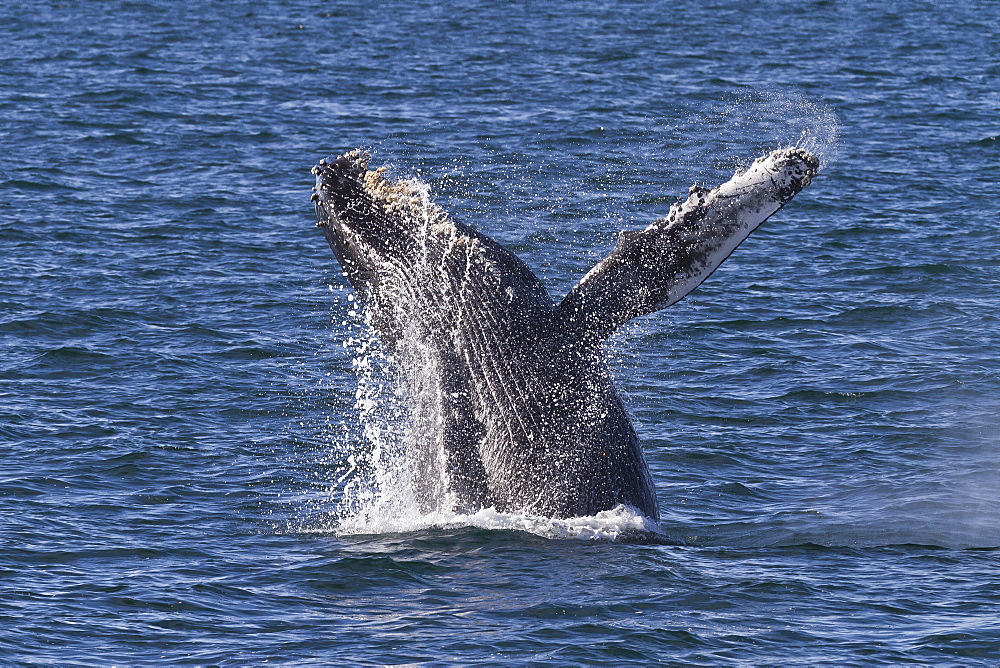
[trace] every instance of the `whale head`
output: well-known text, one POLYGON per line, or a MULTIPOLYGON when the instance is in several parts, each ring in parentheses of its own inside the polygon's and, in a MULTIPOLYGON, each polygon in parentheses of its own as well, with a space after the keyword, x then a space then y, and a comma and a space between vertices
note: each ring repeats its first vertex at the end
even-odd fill
POLYGON ((331 236, 336 237, 339 246, 352 250, 355 255, 381 255, 387 252, 389 239, 397 231, 390 228, 387 212, 379 205, 377 193, 373 192, 369 184, 371 172, 367 169, 370 158, 369 154, 360 150, 353 150, 332 160, 321 160, 312 170, 317 180, 311 200, 315 203, 318 225, 333 243, 331 236))
MULTIPOLYGON (((312 169, 316 182, 311 199, 315 204, 317 222, 335 253, 348 279, 359 293, 367 293, 395 272, 395 268, 415 252, 420 244, 421 219, 429 216, 421 215, 420 194, 415 184, 404 181, 391 181, 384 176, 385 169, 369 170, 370 154, 357 148, 330 160, 322 160, 312 169)), ((434 219, 439 211, 424 194, 425 210, 434 219)))
POLYGON ((312 169, 317 179, 312 198, 316 208, 317 225, 321 227, 340 259, 361 264, 411 262, 415 253, 421 252, 430 230, 440 233, 451 226, 447 216, 430 198, 429 191, 417 181, 389 179, 385 167, 369 170, 370 153, 355 149, 329 161, 323 159, 312 169))

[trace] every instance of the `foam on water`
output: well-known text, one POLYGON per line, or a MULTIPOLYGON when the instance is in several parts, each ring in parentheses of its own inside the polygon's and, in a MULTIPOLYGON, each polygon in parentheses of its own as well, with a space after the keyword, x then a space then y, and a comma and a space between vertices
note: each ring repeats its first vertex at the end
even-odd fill
POLYGON ((326 532, 331 530, 338 535, 362 535, 412 532, 433 528, 453 529, 467 527, 491 530, 515 530, 555 539, 608 540, 613 541, 638 534, 659 534, 659 528, 657 524, 628 506, 620 505, 615 508, 600 512, 593 516, 562 519, 557 519, 527 514, 499 512, 491 507, 469 514, 442 512, 420 513, 414 509, 410 515, 393 515, 376 506, 371 511, 340 519, 332 526, 314 530, 326 532))

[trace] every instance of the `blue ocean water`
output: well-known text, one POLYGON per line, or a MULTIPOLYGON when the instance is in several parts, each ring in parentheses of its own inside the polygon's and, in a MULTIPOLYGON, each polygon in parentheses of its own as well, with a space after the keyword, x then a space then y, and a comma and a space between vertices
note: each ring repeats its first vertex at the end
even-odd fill
POLYGON ((82 2, 0 3, 0 660, 12 664, 649 664, 994 664, 1000 660, 1000 220, 1000 7, 993 1, 884 3, 845 0, 645 3, 580 1, 570 3, 82 2), (544 524, 530 518, 376 517, 345 524, 345 507, 358 499, 346 461, 392 431, 391 416, 364 403, 391 402, 384 361, 367 347, 363 326, 332 255, 312 221, 309 168, 319 158, 364 145, 398 174, 427 182, 441 206, 515 250, 558 296, 611 248, 618 230, 646 226, 695 182, 714 185, 766 150, 806 142, 825 160, 821 175, 684 302, 630 326, 610 343, 613 363, 657 484, 664 533, 687 541, 682 547, 618 540, 616 519, 544 524))

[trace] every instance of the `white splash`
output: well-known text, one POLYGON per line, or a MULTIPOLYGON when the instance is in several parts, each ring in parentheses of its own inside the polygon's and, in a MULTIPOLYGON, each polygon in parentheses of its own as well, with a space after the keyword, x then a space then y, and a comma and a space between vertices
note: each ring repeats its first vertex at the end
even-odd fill
POLYGON ((521 531, 548 538, 608 541, 614 541, 624 536, 639 533, 658 534, 659 528, 657 524, 630 507, 620 505, 613 509, 600 512, 594 516, 563 519, 556 519, 534 515, 502 513, 492 508, 483 509, 471 514, 436 512, 424 514, 397 515, 378 512, 364 513, 341 519, 332 530, 339 535, 364 535, 413 532, 434 528, 455 529, 471 527, 489 530, 508 530, 521 531))
POLYGON ((410 481, 406 458, 407 409, 395 385, 391 361, 366 323, 359 335, 346 340, 344 344, 353 354, 352 367, 357 379, 354 408, 360 433, 360 444, 342 443, 345 448, 355 448, 345 459, 335 485, 338 501, 337 516, 352 517, 410 514, 415 506, 410 489, 410 481))
MULTIPOLYGON (((341 434, 339 447, 353 450, 344 458, 331 495, 321 507, 334 503, 333 512, 322 512, 307 523, 293 528, 298 533, 331 533, 342 536, 373 535, 414 532, 430 529, 472 529, 521 531, 547 538, 610 541, 638 534, 659 534, 659 525, 629 506, 621 505, 593 516, 559 519, 520 513, 505 513, 489 507, 470 514, 439 510, 421 513, 412 488, 411 464, 407 451, 414 436, 414 419, 389 357, 368 326, 364 326, 344 343, 353 356, 352 367, 357 379, 354 406, 359 434, 341 434)), ((452 506, 446 498, 439 508, 452 506)), ((352 311, 354 318, 361 318, 360 311, 352 311)))

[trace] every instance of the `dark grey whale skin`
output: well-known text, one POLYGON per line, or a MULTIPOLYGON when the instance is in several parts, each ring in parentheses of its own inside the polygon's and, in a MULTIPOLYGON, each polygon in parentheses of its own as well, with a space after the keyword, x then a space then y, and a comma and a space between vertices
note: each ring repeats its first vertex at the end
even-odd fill
POLYGON ((558 307, 528 266, 501 245, 463 223, 454 222, 410 185, 385 179, 381 171, 368 171, 368 155, 356 150, 314 167, 317 222, 367 312, 372 327, 390 352, 411 401, 418 436, 410 448, 410 469, 416 498, 422 510, 474 511, 485 508, 560 518, 591 516, 624 503, 656 522, 659 514, 653 483, 638 440, 608 369, 602 343, 623 322, 676 301, 710 274, 745 236, 809 182, 819 164, 810 154, 794 148, 762 165, 763 181, 724 190, 693 189, 687 201, 672 208, 669 216, 640 231, 623 233, 616 250, 585 277, 558 307), (748 204, 745 196, 757 187, 762 196, 748 204))

